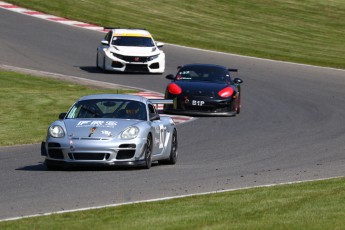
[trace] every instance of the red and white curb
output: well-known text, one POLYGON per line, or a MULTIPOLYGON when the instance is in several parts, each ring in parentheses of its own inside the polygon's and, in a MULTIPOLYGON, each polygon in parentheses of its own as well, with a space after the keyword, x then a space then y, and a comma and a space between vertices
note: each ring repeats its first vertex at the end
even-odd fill
MULTIPOLYGON (((162 99, 164 98, 163 94, 160 94, 160 93, 145 91, 147 92, 143 92, 135 93, 135 95, 137 95, 142 96, 151 99, 162 99)), ((176 124, 177 124, 193 120, 194 119, 196 118, 192 117, 179 115, 167 115, 167 113, 166 116, 170 116, 176 124)), ((158 105, 158 106, 157 110, 162 111, 163 109, 163 105, 158 105)), ((165 115, 165 114, 161 114, 164 115, 165 115)))
POLYGON ((83 22, 76 21, 51 15, 36 11, 17 6, 12 4, 1 1, 0 2, 0 8, 6 9, 12 11, 23 14, 43 19, 68 25, 75 26, 81 28, 93 30, 102 32, 106 32, 109 30, 104 30, 104 28, 99 26, 90 24, 83 22))
MULTIPOLYGON (((47 14, 41 12, 35 11, 17 6, 12 4, 1 1, 0 2, 0 8, 31 16, 51 21, 63 24, 91 30, 102 32, 104 33, 108 31, 108 30, 103 29, 105 28, 99 26, 86 23, 67 19, 47 14)), ((171 117, 173 117, 172 118, 176 124, 185 122, 190 121, 194 119, 193 117, 177 115, 166 115, 171 117)), ((151 99, 163 99, 164 97, 163 95, 158 93, 152 92, 141 92, 137 94, 151 99)), ((159 110, 163 109, 162 105, 159 105, 157 109, 159 110)))

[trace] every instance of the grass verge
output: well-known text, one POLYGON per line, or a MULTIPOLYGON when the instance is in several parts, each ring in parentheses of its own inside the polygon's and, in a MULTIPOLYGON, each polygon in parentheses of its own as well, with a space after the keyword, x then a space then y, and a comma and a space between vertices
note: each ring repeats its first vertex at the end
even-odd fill
POLYGON ((277 186, 266 188, 255 188, 207 195, 197 196, 154 202, 133 204, 83 211, 20 219, 21 220, 0 222, 0 229, 47 229, 51 230, 58 229, 133 229, 157 229, 161 230, 180 229, 206 229, 210 230, 225 229, 263 229, 267 230, 288 229, 313 229, 317 230, 332 229, 343 229, 345 222, 344 214, 345 206, 345 178, 277 186))
POLYGON ((129 27, 146 28, 152 33, 156 39, 164 42, 250 56, 301 63, 339 68, 345 68, 345 0, 339 0, 326 1, 322 0, 277 0, 273 1, 265 0, 249 0, 245 1, 231 0, 212 0, 208 1, 200 0, 175 0, 157 1, 153 0, 139 1, 119 0, 115 1, 93 0, 58 0, 54 1, 38 0, 5 0, 11 3, 50 14, 103 26, 129 27))
POLYGON ((60 112, 66 112, 69 108, 79 97, 90 94, 109 93, 122 93, 135 92, 130 90, 118 89, 111 90, 109 89, 95 89, 88 87, 57 80, 12 72, 0 70, 0 86, 1 84, 0 99, 1 108, 0 119, 2 125, 0 135, 0 146, 23 144, 37 143, 44 140, 48 126, 52 122, 57 119, 60 112))

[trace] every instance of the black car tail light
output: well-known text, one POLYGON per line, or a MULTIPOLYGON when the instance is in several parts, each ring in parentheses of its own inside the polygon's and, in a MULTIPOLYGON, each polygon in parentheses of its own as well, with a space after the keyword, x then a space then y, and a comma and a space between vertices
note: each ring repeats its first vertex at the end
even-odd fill
POLYGON ((223 98, 227 98, 233 95, 234 91, 233 88, 229 87, 225 87, 227 88, 224 88, 218 92, 218 95, 223 98))
POLYGON ((178 95, 182 93, 182 89, 176 84, 174 83, 172 83, 168 85, 168 92, 175 95, 178 95))

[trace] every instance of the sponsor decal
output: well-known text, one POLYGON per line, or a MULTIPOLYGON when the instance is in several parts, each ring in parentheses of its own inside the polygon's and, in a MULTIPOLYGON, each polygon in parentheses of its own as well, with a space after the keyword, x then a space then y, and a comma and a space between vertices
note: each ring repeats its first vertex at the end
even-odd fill
POLYGON ((95 120, 91 121, 79 121, 77 125, 75 126, 78 127, 113 127, 117 126, 117 122, 115 121, 104 121, 95 120))
POLYGON ((110 137, 112 136, 112 133, 110 131, 106 130, 102 130, 101 132, 102 134, 107 136, 110 137))
POLYGON ((94 132, 95 132, 97 128, 96 127, 92 127, 91 129, 90 127, 90 133, 88 137, 91 137, 94 132))
POLYGON ((140 37, 149 37, 150 39, 151 35, 142 33, 131 33, 129 32, 125 33, 127 32, 120 33, 122 32, 117 32, 113 34, 113 38, 115 36, 127 36, 131 37, 129 36, 140 37))

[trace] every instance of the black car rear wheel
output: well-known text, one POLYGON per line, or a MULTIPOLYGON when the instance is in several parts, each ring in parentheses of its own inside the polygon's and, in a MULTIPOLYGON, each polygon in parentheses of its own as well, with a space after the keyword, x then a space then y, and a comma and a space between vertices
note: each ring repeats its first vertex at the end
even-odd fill
POLYGON ((239 114, 241 109, 241 96, 239 95, 237 99, 236 106, 236 113, 239 114))

